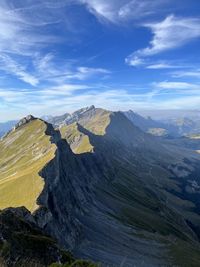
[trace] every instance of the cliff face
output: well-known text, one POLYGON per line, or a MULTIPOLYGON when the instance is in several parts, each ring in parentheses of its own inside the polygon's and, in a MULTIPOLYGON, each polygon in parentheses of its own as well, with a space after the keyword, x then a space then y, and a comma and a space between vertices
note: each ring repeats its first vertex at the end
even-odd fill
POLYGON ((159 143, 130 124, 122 114, 113 114, 110 118, 110 123, 106 130, 106 134, 102 136, 94 134, 79 124, 78 130, 88 137, 94 148, 94 153, 83 153, 79 155, 73 154, 67 142, 61 139, 56 142, 57 148, 55 158, 44 167, 40 174, 45 179, 45 187, 37 202, 41 207, 35 214, 36 221, 49 233, 57 238, 64 247, 69 248, 78 256, 92 259, 103 264, 118 266, 123 262, 131 266, 135 264, 147 266, 158 266, 168 264, 190 264, 194 267, 199 258, 198 229, 194 230, 200 221, 199 215, 195 210, 196 202, 187 194, 181 193, 184 186, 188 183, 187 177, 194 175, 197 164, 197 157, 187 150, 175 151, 174 147, 168 148, 159 143), (193 257, 193 262, 183 256, 188 250, 193 257), (187 155, 191 161, 184 160, 187 155), (196 246, 196 251, 191 247, 196 246))
MULTIPOLYGON (((190 151, 172 146, 167 147, 152 137, 142 132, 136 127, 121 113, 108 113, 100 111, 93 111, 87 119, 81 117, 81 124, 77 124, 77 130, 86 136, 94 149, 93 153, 82 153, 78 155, 74 154, 66 140, 62 139, 59 132, 54 130, 52 126, 43 122, 39 121, 45 128, 41 137, 49 136, 49 140, 55 148, 55 155, 41 167, 38 175, 44 179, 44 185, 37 200, 38 209, 33 214, 35 222, 47 233, 57 239, 62 246, 73 251, 76 256, 91 259, 101 263, 106 266, 130 266, 160 266, 164 265, 195 266, 200 261, 199 228, 200 219, 198 207, 199 190, 190 182, 195 179, 198 186, 199 181, 196 175, 199 170, 199 157, 190 151), (104 131, 98 131, 101 127, 104 131)), ((21 128, 26 131, 33 126, 34 120, 25 125, 29 128, 21 128)))
POLYGON ((75 261, 71 254, 61 250, 54 240, 49 236, 44 233, 44 231, 37 226, 34 218, 28 210, 24 206, 19 208, 10 208, 0 211, 0 267, 15 267, 19 266, 24 267, 46 267, 55 262, 65 263, 70 263, 75 261))

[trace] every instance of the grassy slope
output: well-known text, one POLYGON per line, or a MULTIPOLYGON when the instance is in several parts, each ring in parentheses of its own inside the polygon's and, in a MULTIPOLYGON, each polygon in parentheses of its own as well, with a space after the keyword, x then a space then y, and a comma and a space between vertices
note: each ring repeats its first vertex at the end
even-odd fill
POLYGON ((106 133, 106 129, 110 122, 110 116, 111 112, 109 111, 98 108, 96 110, 95 108, 94 114, 91 115, 93 116, 84 117, 79 120, 79 124, 83 126, 86 129, 96 135, 103 135, 106 133))
POLYGON ((60 130, 62 138, 66 139, 71 146, 71 148, 75 154, 79 154, 93 151, 93 147, 90 143, 88 136, 84 134, 79 131, 77 123, 73 123, 71 124, 62 126, 60 130))
MULTIPOLYGON (((91 144, 88 136, 83 133, 79 131, 77 123, 76 122, 69 125, 65 125, 60 128, 60 130, 62 138, 66 139, 69 144, 70 144, 71 148, 75 154, 80 154, 88 152, 93 152, 93 148, 92 144, 91 144)), ((110 112, 102 109, 95 109, 93 114, 89 114, 86 112, 77 122, 86 129, 96 135, 103 136, 105 133, 106 129, 110 122, 110 112)))
POLYGON ((36 201, 44 186, 44 182, 38 173, 44 166, 48 162, 54 157, 56 146, 50 142, 50 137, 45 134, 46 128, 46 124, 40 120, 35 120, 23 126, 12 132, 0 142, 0 209, 2 209, 11 206, 13 207, 24 206, 33 212, 37 207, 36 201))

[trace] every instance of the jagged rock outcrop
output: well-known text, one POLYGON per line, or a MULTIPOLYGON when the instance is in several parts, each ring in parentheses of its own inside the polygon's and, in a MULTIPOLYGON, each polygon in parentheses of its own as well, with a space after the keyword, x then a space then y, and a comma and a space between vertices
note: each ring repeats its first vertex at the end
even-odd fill
POLYGON ((46 234, 43 229, 39 228, 33 215, 24 207, 17 208, 8 208, 0 212, 0 267, 47 267, 51 266, 53 267, 57 266, 80 267, 98 267, 90 261, 79 260, 74 258, 71 253, 60 248, 56 241, 46 234))
POLYGON ((41 118, 52 124, 55 126, 60 127, 60 126, 72 124, 72 123, 77 122, 84 116, 84 117, 88 115, 92 112, 95 111, 95 107, 93 105, 88 107, 82 108, 70 114, 71 113, 65 113, 64 115, 58 116, 44 116, 41 118))
POLYGON ((61 250, 54 240, 49 236, 44 233, 42 229, 38 228, 35 222, 35 219, 27 209, 23 207, 18 208, 10 208, 0 211, 0 266, 5 267, 15 267, 19 266, 24 267, 46 267, 55 262, 65 263, 67 262, 69 263, 75 261, 71 254, 61 250))
POLYGON ((13 129, 15 130, 24 125, 36 119, 34 116, 30 115, 27 116, 23 118, 15 125, 13 129))

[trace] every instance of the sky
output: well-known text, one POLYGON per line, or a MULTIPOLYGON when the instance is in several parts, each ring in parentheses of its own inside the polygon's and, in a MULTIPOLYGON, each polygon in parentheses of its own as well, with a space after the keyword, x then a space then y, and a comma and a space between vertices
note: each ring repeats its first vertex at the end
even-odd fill
POLYGON ((20 118, 28 114, 32 114, 36 116, 49 115, 56 115, 73 111, 79 108, 92 105, 114 110, 184 109, 199 109, 200 105, 200 1, 195 0, 73 0, 0 0, 0 122, 20 118))

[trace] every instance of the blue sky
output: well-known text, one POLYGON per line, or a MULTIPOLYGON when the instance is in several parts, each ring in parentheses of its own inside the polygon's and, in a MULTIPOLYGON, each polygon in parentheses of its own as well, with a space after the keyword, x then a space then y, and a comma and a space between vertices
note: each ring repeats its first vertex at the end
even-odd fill
POLYGON ((200 99, 200 1, 194 0, 99 0, 0 0, 0 122, 21 117, 29 113, 39 116, 46 114, 60 114, 93 104, 97 106, 115 110, 122 110, 131 109, 135 110, 148 109, 199 109, 200 99))

